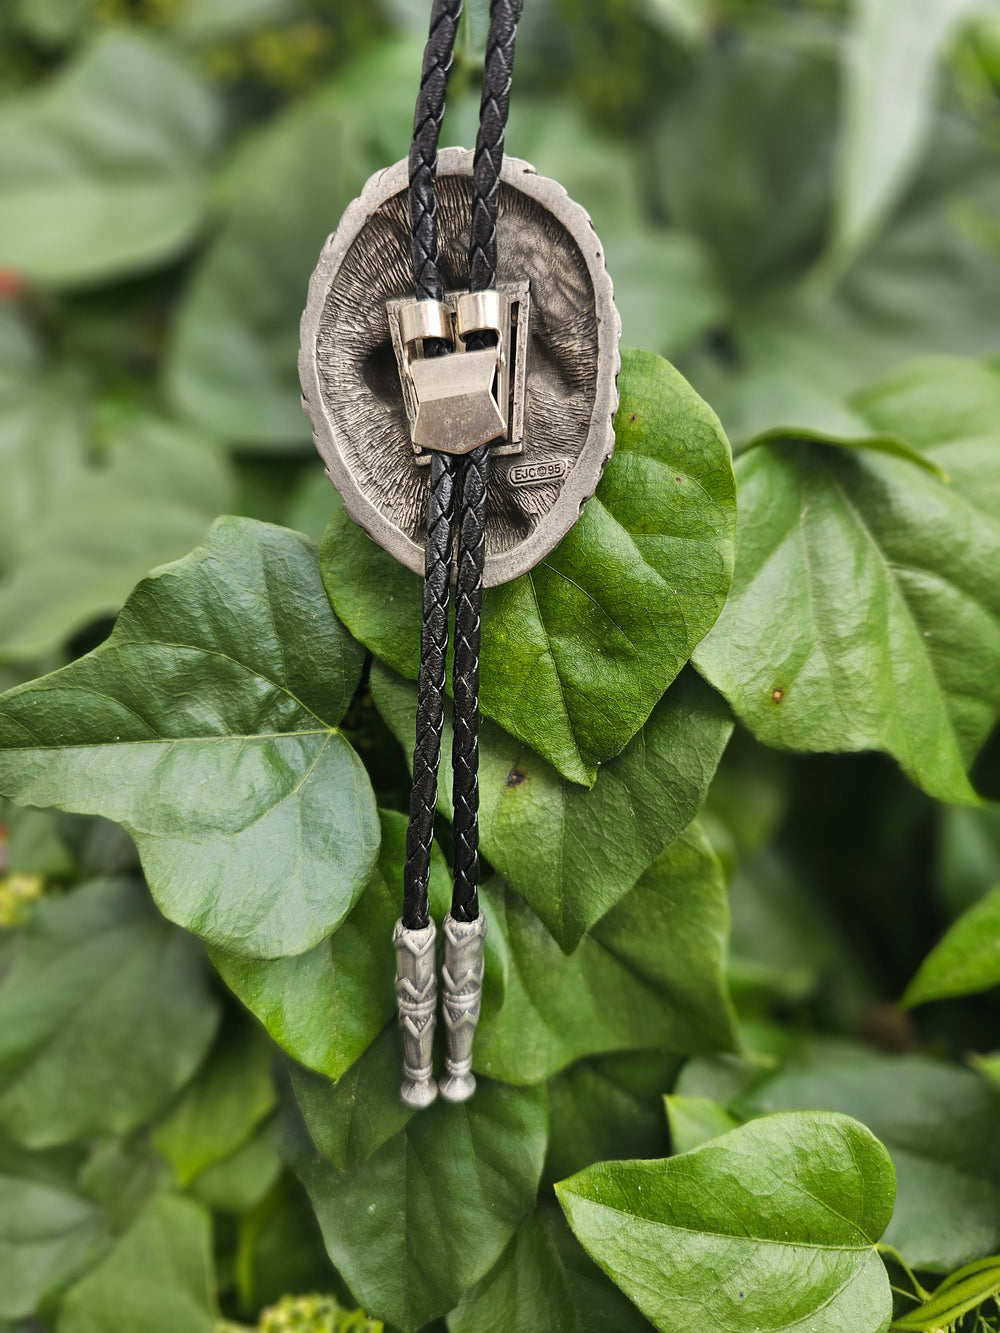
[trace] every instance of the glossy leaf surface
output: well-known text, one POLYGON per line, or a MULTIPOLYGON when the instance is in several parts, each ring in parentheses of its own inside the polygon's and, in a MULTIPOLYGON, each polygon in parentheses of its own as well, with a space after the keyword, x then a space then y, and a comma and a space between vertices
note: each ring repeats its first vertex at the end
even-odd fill
POLYGON ((756 446, 739 460, 740 530, 734 590, 715 629, 695 653, 698 666, 761 740, 805 751, 881 749, 895 756, 909 775, 934 797, 959 802, 976 799, 964 772, 1000 710, 1000 585, 985 572, 1000 563, 1000 472, 996 431, 1000 376, 987 367, 942 361, 885 381, 857 400, 874 427, 895 431, 945 469, 950 485, 909 463, 871 453, 791 440, 756 446))
POLYGON ((335 1089, 316 1075, 296 1076, 296 1089, 312 1138, 300 1127, 291 1145, 291 1162, 307 1189, 333 1261, 366 1311, 410 1333, 454 1307, 463 1292, 492 1267, 533 1204, 544 1155, 547 1132, 546 1098, 543 1089, 515 1089, 483 1079, 473 1099, 456 1107, 441 1101, 415 1115, 399 1101, 400 1046, 394 1025, 335 1089), (338 1167, 326 1153, 332 1152, 343 1165, 338 1167))
POLYGON ((905 994, 905 1004, 912 1006, 934 1000, 976 993, 1000 985, 1000 887, 994 889, 956 921, 923 962, 905 994))
POLYGON ((769 1117, 737 1129, 686 1154, 660 1162, 599 1163, 558 1186, 559 1199, 578 1240, 663 1333, 700 1333, 707 1326, 732 1333, 809 1328, 811 1333, 884 1333, 892 1310, 888 1278, 874 1247, 891 1217, 894 1193, 892 1165, 882 1145, 861 1125, 842 1116, 815 1113, 769 1117))
POLYGON ((728 918, 724 877, 700 830, 694 827, 681 837, 648 869, 631 892, 592 928, 569 957, 563 954, 536 915, 500 882, 485 891, 490 927, 487 937, 488 975, 484 1014, 476 1041, 477 1068, 516 1084, 541 1080, 583 1056, 650 1046, 684 1052, 731 1048, 736 1040, 724 976, 725 941, 728 918), (491 990, 492 977, 502 978, 503 999, 498 1009, 491 990))
MULTIPOLYGON (((484 606, 481 699, 484 712, 574 782, 593 784, 599 763, 619 754, 643 723, 721 610, 731 579, 734 496, 728 445, 713 413, 671 366, 656 356, 636 351, 625 356, 620 382, 621 404, 616 421, 616 450, 593 497, 564 541, 528 574, 488 592, 484 606)), ((351 631, 383 662, 410 679, 418 674, 420 633, 420 584, 341 513, 334 517, 323 545, 324 579, 335 610, 351 631)))
MULTIPOLYGON (((211 949, 212 960, 231 989, 264 1024, 271 1036, 301 1064, 338 1080, 361 1055, 395 1013, 392 962, 392 931, 401 909, 406 836, 406 817, 392 812, 381 812, 382 839, 378 867, 349 916, 332 936, 305 954, 280 959, 248 959, 211 949)), ((451 881, 442 856, 436 847, 432 853, 431 902, 438 920, 450 906, 451 881)))
POLYGON ((166 915, 223 948, 257 957, 298 953, 314 946, 342 921, 368 879, 379 844, 374 795, 358 757, 336 727, 359 679, 363 653, 333 617, 320 583, 314 546, 300 535, 249 520, 221 519, 193 554, 157 571, 134 591, 105 645, 61 671, 6 695, 0 705, 0 787, 17 801, 103 815, 120 823, 135 837, 154 896, 166 915))
MULTIPOLYGON (((622 754, 602 766, 593 788, 589 791, 564 779, 533 751, 496 727, 484 723, 481 740, 480 827, 483 852, 531 907, 565 951, 573 949, 586 931, 631 889, 640 875, 688 825, 700 806, 733 727, 727 707, 690 671, 675 683, 622 754)), ((408 754, 412 754, 417 690, 376 666, 371 676, 374 701, 408 754)), ((439 789, 441 810, 450 811, 450 744, 447 733, 439 789)))

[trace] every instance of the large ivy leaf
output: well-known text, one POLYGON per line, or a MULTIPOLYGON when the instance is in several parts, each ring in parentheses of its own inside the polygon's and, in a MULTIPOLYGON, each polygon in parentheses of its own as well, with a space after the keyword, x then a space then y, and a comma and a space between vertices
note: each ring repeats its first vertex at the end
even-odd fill
POLYGON ((591 1255, 663 1333, 701 1333, 707 1326, 737 1333, 809 1329, 811 1333, 884 1333, 893 1308, 887 1274, 874 1249, 892 1214, 895 1181, 889 1155, 869 1131, 847 1117, 818 1113, 773 1116, 734 1130, 686 1154, 660 1162, 598 1163, 556 1187, 573 1232, 591 1255))
POLYGON ((54 1184, 16 1174, 16 1162, 1 1161, 0 1166, 0 1319, 14 1319, 31 1314, 47 1291, 73 1274, 86 1261, 102 1227, 102 1215, 89 1201, 54 1184))
POLYGON ((12 303, 0 303, 0 464, 5 482, 0 491, 0 571, 4 573, 23 548, 39 519, 54 500, 72 486, 85 461, 86 449, 82 395, 72 377, 47 373, 37 342, 12 303))
POLYGON ((120 1333, 124 1328, 151 1333, 214 1333, 218 1318, 215 1306, 210 1217, 202 1207, 189 1199, 166 1195, 158 1197, 118 1244, 106 1260, 68 1292, 59 1316, 58 1333, 120 1333))
POLYGON ((925 959, 905 992, 905 1002, 909 1007, 935 1000, 980 992, 1000 985, 1000 885, 960 917, 925 959))
POLYGON ((856 405, 877 429, 896 432, 946 470, 950 485, 906 462, 874 453, 788 439, 755 447, 739 459, 740 525, 734 590, 714 630, 696 652, 696 663, 761 740, 799 750, 883 750, 895 756, 910 776, 939 800, 975 801, 965 770, 1000 711, 1000 586, 991 573, 1000 560, 1000 442, 995 429, 1000 402, 1000 375, 989 368, 942 360, 894 377, 857 398, 856 405))
POLYGON ((245 1145, 276 1103, 271 1067, 273 1049, 255 1024, 245 1021, 227 1023, 200 1072, 152 1135, 156 1147, 172 1166, 178 1186, 187 1187, 198 1176, 245 1145))
MULTIPOLYGON (((689 672, 679 678, 623 753, 603 766, 591 791, 565 780, 531 750, 488 722, 481 729, 480 826, 484 854, 527 902, 565 951, 575 947, 583 934, 631 889, 640 875, 688 825, 701 804, 731 730, 731 718, 722 701, 689 672)), ((371 676, 373 695, 380 712, 412 755, 417 691, 376 665, 371 676)), ((446 733, 440 787, 441 810, 450 814, 450 742, 446 733)))
POLYGON ((339 76, 336 82, 267 127, 245 150, 225 193, 230 219, 202 261, 180 309, 167 369, 168 389, 182 410, 211 431, 246 446, 298 446, 308 442, 311 432, 301 408, 297 366, 298 330, 305 290, 323 244, 370 173, 401 156, 410 138, 420 48, 408 43, 390 43, 339 76))
POLYGON ((533 1333, 543 1330, 556 1330, 563 1333, 640 1333, 650 1327, 639 1311, 616 1290, 583 1252, 556 1208, 545 1204, 522 1225, 493 1269, 465 1294, 448 1319, 449 1333, 533 1333))
POLYGON ((43 1147, 101 1133, 126 1133, 161 1110, 194 1072, 208 1049, 218 1022, 218 1009, 196 944, 161 918, 138 886, 127 880, 97 881, 64 898, 43 902, 34 910, 11 969, 0 988, 0 1127, 29 1147, 43 1147))
MULTIPOLYGON (((719 614, 731 581, 734 496, 728 445, 713 413, 669 364, 646 352, 625 355, 620 381, 621 404, 616 421, 616 449, 596 492, 567 538, 531 572, 487 593, 484 606, 481 699, 483 711, 550 761, 567 778, 592 785, 599 763, 621 753, 719 614)), ((414 680, 418 674, 421 612, 420 581, 379 548, 341 512, 332 521, 323 548, 324 579, 335 610, 354 635, 386 664, 414 680)))
MULTIPOLYGON (((307 953, 288 958, 248 959, 212 949, 209 954, 227 984, 265 1026, 272 1037, 299 1062, 335 1080, 345 1073, 378 1035, 395 1011, 391 945, 392 931, 400 911, 407 822, 403 815, 382 811, 381 820, 382 839, 378 867, 359 900, 337 932, 307 953)), ((435 913, 439 918, 450 905, 451 881, 443 858, 436 846, 432 852, 430 894, 435 913)))
POLYGON ((887 1058, 861 1048, 836 1045, 807 1050, 771 1079, 767 1079, 735 1101, 734 1110, 743 1115, 819 1107, 851 1115, 862 1121, 887 1145, 895 1165, 898 1187, 895 1211, 885 1238, 916 1268, 944 1272, 1000 1248, 1000 1142, 995 1129, 1000 1120, 1000 1091, 976 1074, 956 1066, 918 1056, 887 1058))
POLYGON ((912 0, 903 6, 892 0, 861 0, 851 37, 845 44, 845 100, 843 138, 839 155, 839 177, 834 252, 842 263, 868 238, 899 195, 919 155, 930 126, 937 63, 960 22, 985 0, 912 0))
POLYGON ((184 555, 202 536, 216 515, 227 508, 232 489, 225 460, 189 429, 169 420, 130 413, 112 426, 103 466, 86 470, 54 500, 20 543, 15 570, 0 587, 0 654, 12 658, 36 658, 58 646, 92 619, 116 612, 135 583, 153 567, 184 555))
POLYGON ((476 1047, 477 1068, 515 1084, 541 1081, 582 1056, 651 1046, 686 1052, 733 1048, 736 1041, 724 973, 728 915, 725 884, 720 865, 696 827, 677 840, 646 872, 632 891, 583 937, 575 951, 566 957, 531 908, 496 882, 485 893, 491 929, 486 938, 491 970, 476 1047), (502 977, 502 1004, 492 999, 490 981, 502 977))
POLYGON ((80 282, 112 277, 173 257, 194 235, 204 216, 207 195, 206 166, 218 135, 218 110, 207 86, 175 53, 134 32, 118 31, 103 36, 48 86, 8 101, 0 113, 0 263, 45 283, 80 282))
POLYGON ((483 1079, 474 1098, 459 1107, 440 1101, 415 1116, 397 1097, 401 1065, 398 1033, 391 1027, 335 1089, 315 1075, 296 1074, 296 1088, 312 1138, 301 1128, 290 1131, 291 1164, 305 1184, 332 1259, 366 1311, 410 1333, 454 1307, 461 1295, 491 1268, 532 1206, 545 1152, 547 1124, 545 1089, 515 1089, 483 1079))
POLYGON ((157 571, 132 593, 108 642, 65 669, 9 693, 0 703, 0 789, 22 804, 49 805, 103 815, 123 825, 136 840, 154 896, 166 915, 232 952, 268 957, 303 952, 327 936, 344 919, 370 875, 379 842, 374 796, 359 759, 336 727, 360 676, 363 655, 332 615, 319 578, 315 547, 300 535, 251 520, 221 519, 194 553, 157 571))

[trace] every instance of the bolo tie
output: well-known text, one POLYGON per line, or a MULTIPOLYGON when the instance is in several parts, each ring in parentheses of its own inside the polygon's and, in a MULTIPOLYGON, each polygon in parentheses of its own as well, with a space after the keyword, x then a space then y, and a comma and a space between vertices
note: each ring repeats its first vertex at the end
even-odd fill
POLYGON ((321 252, 302 321, 300 378, 316 446, 351 518, 405 566, 424 576, 415 745, 401 917, 395 925, 396 997, 403 1042, 402 1100, 419 1109, 437 1098, 462 1103, 474 1093, 473 1040, 482 1002, 486 921, 479 904, 479 679, 483 591, 530 571, 561 540, 578 518, 613 450, 620 327, 602 251, 588 215, 560 186, 504 152, 520 0, 492 0, 475 152, 438 146, 463 0, 434 0, 408 159, 373 175, 321 252), (443 734, 450 637, 452 650, 453 896, 441 930, 441 1004, 445 1033, 444 1077, 434 1078, 434 1040, 438 1007, 438 938, 427 899, 443 734))

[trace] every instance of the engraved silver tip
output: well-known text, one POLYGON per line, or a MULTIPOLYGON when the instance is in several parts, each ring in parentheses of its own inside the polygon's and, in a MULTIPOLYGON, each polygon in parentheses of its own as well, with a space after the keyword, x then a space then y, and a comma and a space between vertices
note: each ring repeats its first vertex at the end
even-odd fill
POLYGON ((438 1082, 441 1095, 445 1100, 451 1103, 461 1103, 467 1101, 474 1093, 477 1085, 475 1076, 470 1073, 464 1074, 450 1074, 438 1082))
POLYGON ((436 1100, 438 1093, 438 1085, 432 1078, 418 1081, 404 1080, 401 1086, 400 1093, 402 1101, 408 1106, 415 1109, 422 1109, 428 1107, 436 1100))

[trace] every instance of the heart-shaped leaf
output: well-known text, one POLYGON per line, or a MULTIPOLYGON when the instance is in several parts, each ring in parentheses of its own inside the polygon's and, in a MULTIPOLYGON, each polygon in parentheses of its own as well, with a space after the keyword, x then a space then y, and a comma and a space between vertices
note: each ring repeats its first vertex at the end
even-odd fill
POLYGON ((206 165, 218 135, 219 114, 209 88, 177 54, 134 31, 108 32, 49 85, 7 102, 0 117, 0 263, 46 283, 72 283, 116 276, 173 256, 189 241, 202 221, 207 201, 206 165))
POLYGON ((361 762, 336 726, 359 680, 363 654, 332 615, 320 581, 315 546, 301 535, 255 521, 222 518, 194 553, 153 573, 130 597, 109 640, 87 656, 48 677, 12 691, 0 700, 0 790, 19 802, 103 815, 123 825, 136 840, 154 896, 166 915, 228 951, 266 957, 304 952, 326 937, 346 916, 372 872, 379 836, 374 796, 361 762))
MULTIPOLYGON (((484 606, 481 699, 483 711, 550 761, 561 774, 578 783, 593 784, 598 764, 622 752, 721 611, 731 580, 734 497, 728 445, 713 413, 672 366, 650 353, 632 352, 623 357, 615 451, 596 492, 567 538, 531 572, 487 593, 484 606)), ((418 674, 421 612, 420 580, 403 569, 341 513, 334 516, 323 546, 324 581, 338 616, 379 659, 412 680, 418 674)))
POLYGON ((166 1195, 156 1199, 103 1262, 67 1293, 59 1318, 59 1333, 110 1333, 123 1327, 146 1333, 215 1333, 218 1323, 214 1294, 214 1270, 210 1216, 200 1205, 189 1199, 166 1195))
POLYGON ((775 1111, 823 1108, 854 1116, 878 1135, 892 1155, 899 1183, 895 1212, 885 1238, 914 1268, 945 1272, 1000 1248, 1000 1140, 995 1132, 1000 1119, 1000 1092, 981 1076, 946 1062, 915 1056, 888 1058, 863 1048, 831 1043, 806 1049, 778 1073, 729 1103, 739 1116, 766 1115, 775 1111))
MULTIPOLYGON (((272 1037, 301 1064, 338 1080, 374 1040, 395 1012, 391 935, 400 911, 406 840, 406 819, 398 813, 381 812, 382 837, 378 868, 349 916, 332 936, 305 954, 279 959, 247 959, 212 948, 209 955, 228 985, 265 1026, 272 1037)), ((443 858, 436 847, 432 851, 430 893, 435 915, 441 917, 450 904, 450 878, 443 858)))
POLYGON ((448 1320, 449 1333, 494 1333, 499 1329, 557 1330, 561 1333, 637 1333, 650 1328, 645 1319, 605 1278, 579 1246, 557 1209, 549 1205, 539 1207, 519 1229, 493 1269, 466 1293, 448 1320))
POLYGON ((488 982, 476 1051, 477 1069, 515 1084, 541 1081, 582 1056, 651 1046, 686 1052, 734 1047, 733 1016, 724 979, 728 913, 724 875, 699 829, 693 828, 680 838, 648 869, 633 889, 585 935, 574 952, 566 957, 531 908, 496 881, 484 892, 491 927, 486 939, 492 975, 503 978, 503 1001, 497 1008, 488 982))
POLYGON ((532 1205, 543 1162, 547 1133, 545 1089, 515 1089, 483 1079, 470 1102, 455 1106, 441 1101, 415 1115, 400 1102, 401 1048, 394 1024, 335 1089, 314 1074, 296 1073, 296 1089, 312 1138, 301 1125, 288 1127, 291 1163, 307 1188, 331 1257, 366 1311, 410 1333, 453 1308, 460 1296, 492 1267, 532 1205), (323 1152, 332 1152, 340 1167, 323 1152))
MULTIPOLYGON (((689 671, 676 681, 623 753, 603 766, 591 791, 569 782, 527 747, 488 722, 481 728, 480 823, 483 852, 514 889, 524 898, 564 950, 573 950, 584 933, 632 888, 639 876, 688 825, 700 806, 732 729, 728 708, 689 671)), ((416 690, 376 665, 371 676, 373 695, 380 712, 411 756, 415 726, 416 690)), ((450 742, 446 733, 440 787, 440 806, 450 813, 450 742)))
POLYGON ((96 1134, 123 1134, 162 1110, 196 1070, 212 1041, 220 1013, 198 945, 156 914, 141 887, 127 880, 96 881, 66 897, 40 903, 33 913, 11 969, 0 988, 0 1128, 30 1147, 45 1147, 96 1134))
POLYGON ((758 737, 767 743, 802 750, 883 750, 895 756, 913 779, 940 800, 975 801, 965 770, 1000 712, 1000 582, 984 574, 1000 564, 1000 374, 988 367, 941 361, 890 379, 857 399, 857 406, 876 429, 892 432, 928 454, 949 475, 950 485, 907 462, 865 451, 787 440, 754 447, 739 459, 740 525, 734 590, 715 628, 697 650, 696 664, 758 737))
POLYGON ((34 659, 56 648, 91 620, 117 611, 134 584, 153 567, 184 555, 203 535, 216 515, 228 507, 232 484, 224 459, 204 440, 176 422, 130 412, 111 425, 103 467, 86 470, 53 501, 21 543, 11 577, 0 585, 0 656, 34 659))
POLYGON ((777 1333, 808 1328, 811 1333, 884 1333, 892 1311, 888 1276, 874 1248, 891 1217, 895 1191, 892 1164, 886 1151, 868 1130, 848 1117, 818 1113, 775 1115, 734 1130, 686 1154, 659 1162, 598 1163, 557 1186, 557 1193, 574 1233, 591 1255, 663 1333, 702 1333, 707 1328, 749 1333, 765 1328, 777 1333))

